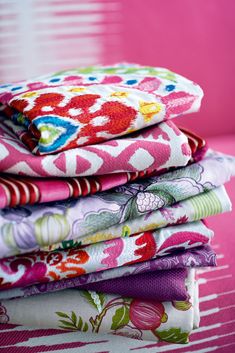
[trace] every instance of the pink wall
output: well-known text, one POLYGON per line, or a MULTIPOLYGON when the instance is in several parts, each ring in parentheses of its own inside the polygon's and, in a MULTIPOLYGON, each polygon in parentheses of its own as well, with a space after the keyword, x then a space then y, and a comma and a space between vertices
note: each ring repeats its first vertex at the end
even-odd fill
POLYGON ((16 0, 7 1, 0 0, 0 34, 3 33, 0 39, 0 81, 4 82, 33 77, 38 75, 71 67, 97 64, 98 63, 108 64, 120 61, 138 62, 142 64, 167 67, 192 79, 200 84, 206 93, 200 113, 179 119, 179 122, 206 136, 235 132, 234 96, 235 75, 235 0, 66 0, 38 0, 23 2, 16 0))
POLYGON ((235 87, 235 0, 122 0, 123 30, 122 34, 123 44, 123 59, 130 62, 136 62, 149 65, 166 67, 191 78, 203 87, 205 95, 200 113, 182 118, 179 122, 206 136, 227 133, 235 132, 235 111, 234 107, 235 99, 234 91, 235 87))

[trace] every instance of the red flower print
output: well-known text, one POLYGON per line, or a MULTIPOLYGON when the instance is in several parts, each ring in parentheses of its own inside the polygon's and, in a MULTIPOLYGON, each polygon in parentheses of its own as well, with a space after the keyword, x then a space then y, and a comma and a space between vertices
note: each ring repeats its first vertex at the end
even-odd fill
POLYGON ((47 256, 47 260, 46 261, 49 265, 54 266, 58 264, 62 259, 63 257, 61 253, 57 252, 53 252, 51 253, 47 256))
POLYGON ((68 255, 66 259, 61 261, 60 262, 56 267, 59 271, 63 273, 67 273, 66 276, 68 278, 76 277, 77 276, 86 273, 85 269, 78 265, 84 264, 89 260, 89 256, 88 253, 84 250, 71 249, 70 251, 69 249, 68 255))
MULTIPOLYGON (((35 98, 33 106, 31 109, 27 110, 28 103, 26 99, 14 99, 10 102, 12 107, 26 115, 32 123, 35 118, 40 116, 48 116, 48 114, 58 117, 65 117, 85 125, 78 128, 77 136, 62 149, 68 149, 84 145, 100 142, 107 139, 107 136, 102 136, 102 132, 115 136, 124 134, 131 128, 137 113, 135 109, 124 104, 124 103, 117 101, 104 102, 99 108, 93 112, 91 112, 93 106, 101 96, 97 94, 86 94, 78 95, 66 100, 66 96, 59 93, 42 93, 40 96, 35 98), (83 137, 87 138, 82 142, 77 142, 78 139, 83 137), (45 106, 50 109, 44 110, 45 106), (74 112, 71 114, 71 109, 74 112)), ((36 132, 33 123, 29 128, 31 132, 36 138, 40 139, 40 134, 37 130, 36 132)))
POLYGON ((151 231, 148 232, 144 232, 141 236, 137 236, 135 243, 139 247, 134 251, 134 255, 138 257, 137 259, 126 263, 123 265, 133 264, 133 263, 145 261, 151 259, 155 254, 157 249, 155 240, 151 231))

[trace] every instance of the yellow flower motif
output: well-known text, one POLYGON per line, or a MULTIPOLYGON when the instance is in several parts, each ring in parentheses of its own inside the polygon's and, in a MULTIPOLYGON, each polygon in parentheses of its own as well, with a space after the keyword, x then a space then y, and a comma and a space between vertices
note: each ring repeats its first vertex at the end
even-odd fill
POLYGON ((120 92, 115 92, 110 95, 113 97, 124 98, 128 97, 129 93, 128 92, 118 91, 120 92))
POLYGON ((28 92, 23 95, 22 94, 22 98, 28 98, 33 97, 37 95, 37 92, 33 91, 29 92, 28 92))
POLYGON ((99 242, 112 239, 117 237, 116 235, 109 233, 105 233, 99 232, 101 233, 96 233, 92 235, 84 237, 85 238, 81 239, 82 245, 85 245, 99 242))
POLYGON ((137 232, 137 233, 141 232, 150 231, 156 229, 161 228, 167 225, 165 224, 167 223, 161 222, 163 223, 154 223, 148 224, 145 226, 139 228, 137 232))
POLYGON ((140 107, 139 109, 141 113, 144 117, 144 121, 146 122, 150 122, 156 114, 160 112, 162 108, 160 103, 154 102, 150 102, 140 101, 140 107))
POLYGON ((69 89, 69 91, 74 92, 80 92, 85 90, 85 87, 72 87, 74 88, 69 89))

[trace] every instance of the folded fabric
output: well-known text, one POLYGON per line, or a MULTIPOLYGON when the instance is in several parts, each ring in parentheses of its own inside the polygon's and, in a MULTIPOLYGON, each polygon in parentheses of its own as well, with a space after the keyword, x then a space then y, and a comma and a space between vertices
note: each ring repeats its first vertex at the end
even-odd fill
POLYGON ((153 271, 136 275, 128 276, 86 284, 77 287, 78 290, 84 290, 95 291, 112 294, 116 294, 125 297, 130 297, 147 300, 166 301, 176 300, 179 301, 184 301, 188 299, 188 295, 186 285, 187 271, 186 267, 181 269, 153 271))
MULTIPOLYGON (((153 175, 157 172, 150 170, 132 173, 127 172, 96 176, 68 178, 36 178, 10 175, 4 174, 0 175, 0 208, 10 207, 14 207, 18 205, 32 204, 63 200, 73 197, 76 198, 80 196, 84 196, 98 192, 105 191, 117 186, 125 184, 136 179, 153 175)), ((207 148, 206 141, 193 133, 185 129, 179 129, 187 136, 192 156, 189 163, 201 160, 206 152, 207 148)))
POLYGON ((142 216, 136 218, 94 233, 83 236, 73 240, 65 240, 59 243, 43 247, 42 249, 47 251, 63 249, 75 247, 79 245, 85 245, 119 237, 125 237, 142 232, 165 227, 171 225, 187 223, 200 220, 210 216, 226 212, 231 211, 232 205, 224 186, 222 186, 209 191, 207 191, 200 194, 174 204, 172 206, 164 207, 159 210, 150 212, 142 216))
POLYGON ((15 299, 2 301, 0 305, 0 319, 2 323, 8 323, 41 328, 53 328, 76 331, 99 333, 112 333, 117 335, 131 337, 136 339, 151 340, 157 341, 161 340, 178 343, 187 343, 189 334, 197 325, 199 321, 198 298, 198 289, 196 283, 193 281, 188 284, 189 301, 172 301, 164 302, 129 298, 112 295, 107 295, 90 291, 80 291, 68 290, 26 298, 15 299))
POLYGON ((150 175, 154 172, 146 170, 146 171, 131 173, 127 172, 96 176, 85 177, 51 178, 37 178, 18 176, 6 174, 0 174, 0 208, 23 206, 29 204, 46 203, 56 201, 65 200, 71 198, 76 198, 80 196, 86 196, 90 194, 94 194, 101 191, 105 191, 120 185, 123 185, 130 181, 150 175))
POLYGON ((127 238, 120 238, 76 248, 66 250, 47 252, 40 251, 26 255, 22 255, 14 256, 0 260, 0 290, 31 285, 37 283, 49 282, 65 278, 72 278, 84 274, 108 269, 145 261, 152 259, 158 256, 165 256, 176 250, 186 249, 196 247, 208 243, 213 235, 213 232, 205 226, 203 222, 200 221, 187 224, 173 226, 155 231, 146 232, 127 238))
POLYGON ((93 68, 92 76, 88 74, 78 70, 65 72, 59 74, 40 77, 31 81, 23 81, 12 84, 0 86, 0 103, 7 105, 5 111, 15 124, 19 124, 27 128, 22 139, 31 149, 34 154, 47 154, 70 149, 80 146, 89 145, 124 135, 129 133, 174 117, 184 113, 194 112, 199 109, 203 93, 202 89, 196 84, 181 76, 160 68, 153 68, 137 66, 129 67, 119 65, 115 67, 93 68), (116 71, 115 75, 110 74, 110 70, 116 71), (36 143, 32 143, 32 136, 36 143))
MULTIPOLYGON (((231 175, 235 174, 235 158, 215 153, 211 153, 201 161, 180 169, 157 176, 115 188, 109 191, 77 199, 46 204, 5 209, 0 210, 0 257, 10 256, 19 253, 25 253, 45 246, 52 245, 65 240, 71 240, 89 235, 89 242, 100 241, 120 236, 120 231, 117 235, 110 234, 93 238, 92 234, 118 224, 132 220, 150 212, 202 193, 223 184, 230 179, 231 175)), ((166 225, 166 219, 161 222, 166 225)), ((200 212, 200 205, 196 209, 200 212)), ((219 206, 218 200, 215 204, 219 206)))
POLYGON ((141 274, 128 276, 112 279, 100 281, 89 284, 84 284, 77 287, 76 290, 86 290, 97 291, 105 293, 121 295, 121 296, 128 297, 151 300, 164 301, 178 300, 179 301, 188 299, 188 295, 186 287, 187 268, 182 268, 180 269, 153 271, 141 274))
MULTIPOLYGON (((167 168, 187 165, 191 157, 191 150, 188 141, 187 136, 183 133, 170 121, 164 122, 159 124, 142 130, 122 138, 118 138, 101 143, 83 147, 79 147, 52 155, 36 156, 32 154, 6 125, 14 127, 12 121, 6 119, 0 118, 0 149, 1 153, 0 166, 0 172, 37 177, 51 177, 56 176, 69 177, 78 176, 101 175, 123 172, 137 172, 149 169, 158 171, 167 168)), ((25 129, 18 126, 18 130, 25 129)))
POLYGON ((194 268, 209 266, 216 266, 216 255, 213 249, 208 245, 204 245, 202 246, 175 252, 167 256, 155 258, 155 259, 123 266, 96 272, 86 274, 71 278, 67 278, 60 280, 51 282, 41 283, 25 287, 16 288, 0 291, 0 300, 5 299, 9 299, 21 297, 24 297, 71 288, 75 288, 85 284, 94 283, 99 281, 110 280, 117 278, 145 273, 154 271, 174 269, 180 269, 189 267, 194 268))

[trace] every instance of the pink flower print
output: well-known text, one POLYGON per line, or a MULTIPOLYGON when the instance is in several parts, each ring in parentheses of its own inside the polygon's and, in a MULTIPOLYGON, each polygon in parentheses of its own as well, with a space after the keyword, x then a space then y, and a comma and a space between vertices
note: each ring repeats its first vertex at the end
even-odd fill
POLYGON ((155 77, 156 78, 150 77, 146 77, 138 84, 137 88, 142 91, 149 92, 153 92, 157 90, 161 84, 161 80, 155 77))
POLYGON ((179 115, 185 112, 191 108, 196 98, 194 95, 191 95, 182 91, 178 91, 180 92, 173 92, 166 96, 162 97, 162 101, 166 106, 166 118, 168 118, 172 116, 173 115, 179 115))
POLYGON ((118 76, 105 76, 102 82, 100 83, 105 84, 116 84, 122 82, 122 77, 118 76))
POLYGON ((68 76, 64 78, 63 85, 79 85, 83 83, 82 77, 80 76, 68 76))
POLYGON ((31 82, 33 83, 28 83, 27 85, 29 89, 29 91, 39 90, 40 89, 48 87, 48 84, 46 84, 43 82, 31 82))
POLYGON ((118 238, 120 239, 116 239, 105 242, 108 246, 107 247, 103 252, 103 253, 108 256, 101 260, 101 262, 104 266, 105 264, 105 268, 114 268, 118 266, 118 259, 122 252, 124 247, 124 243, 122 239, 118 238))

